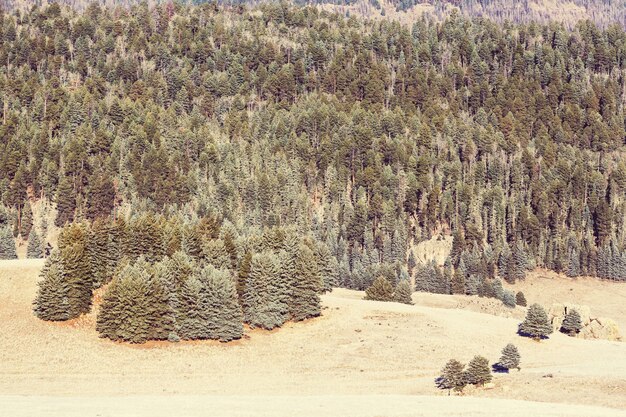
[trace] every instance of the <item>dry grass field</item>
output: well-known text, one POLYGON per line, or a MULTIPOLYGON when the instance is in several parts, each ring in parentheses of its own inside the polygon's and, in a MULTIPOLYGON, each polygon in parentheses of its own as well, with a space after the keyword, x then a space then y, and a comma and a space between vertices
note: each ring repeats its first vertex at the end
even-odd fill
MULTIPOLYGON (((614 416, 626 414, 626 343, 576 339, 559 334, 539 343, 514 334, 524 311, 519 307, 512 311, 484 299, 414 293, 415 306, 361 300, 364 293, 338 289, 323 297, 323 317, 305 322, 291 323, 276 331, 247 331, 245 339, 227 344, 212 342, 151 343, 139 346, 115 343, 99 338, 94 328, 95 312, 72 323, 46 323, 35 318, 31 311, 41 260, 0 261, 0 416, 63 416, 208 415, 233 415, 364 416, 469 415, 614 416), (447 360, 454 357, 467 363, 477 353, 497 362, 502 348, 510 341, 518 346, 522 357, 522 371, 495 375, 493 389, 468 389, 463 397, 448 397, 434 386, 434 379, 447 360)), ((626 328, 626 285, 587 279, 571 280, 539 271, 512 289, 523 288, 529 302, 549 303, 568 301, 590 305, 593 312, 616 319, 624 332, 626 328)))

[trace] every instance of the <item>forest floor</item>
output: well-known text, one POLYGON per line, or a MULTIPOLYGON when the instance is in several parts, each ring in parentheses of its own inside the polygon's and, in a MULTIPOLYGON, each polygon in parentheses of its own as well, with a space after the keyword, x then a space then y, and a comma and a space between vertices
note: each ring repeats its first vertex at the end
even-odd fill
MULTIPOLYGON (((558 333, 539 343, 516 335, 516 329, 525 309, 510 310, 488 299, 414 293, 415 306, 361 300, 363 292, 336 289, 322 297, 323 317, 299 323, 289 323, 277 331, 246 330, 245 339, 227 344, 216 342, 149 343, 144 345, 119 344, 97 337, 94 313, 69 323, 49 323, 38 320, 31 311, 41 260, 0 261, 0 416, 70 416, 201 415, 216 415, 381 416, 456 415, 626 416, 626 342, 574 339, 558 333), (494 376, 494 388, 468 389, 463 397, 449 396, 436 388, 433 381, 448 359, 455 358, 467 363, 475 354, 486 356, 492 363, 498 361, 501 349, 511 341, 521 352, 523 370, 494 376)), ((522 289, 530 303, 573 302, 590 306, 593 314, 614 318, 626 334, 626 285, 589 279, 571 280, 539 270, 513 289, 522 289)))

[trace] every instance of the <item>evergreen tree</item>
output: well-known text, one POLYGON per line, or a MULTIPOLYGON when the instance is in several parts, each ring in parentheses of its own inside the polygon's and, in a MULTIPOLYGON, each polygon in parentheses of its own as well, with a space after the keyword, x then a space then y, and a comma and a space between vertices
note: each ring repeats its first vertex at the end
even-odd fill
POLYGON ((464 378, 466 383, 476 385, 483 385, 488 382, 490 382, 492 378, 491 371, 489 367, 489 363, 487 359, 481 356, 475 356, 468 364, 466 371, 464 373, 464 378))
POLYGON ((217 339, 223 342, 227 342, 232 340, 241 338, 243 334, 243 325, 242 327, 243 316, 241 308, 239 304, 234 281, 231 277, 229 272, 225 270, 218 270, 208 264, 200 273, 200 278, 206 287, 206 309, 203 313, 206 318, 208 334, 211 339, 217 339))
POLYGON ((531 337, 537 340, 547 337, 553 330, 551 324, 549 323, 547 315, 545 311, 540 305, 535 303, 529 307, 525 320, 519 325, 519 332, 521 335, 531 337))
POLYGON ((515 298, 516 304, 519 306, 527 307, 527 301, 525 297, 523 292, 519 291, 516 295, 515 298))
POLYGON ((55 220, 55 226, 60 227, 73 221, 76 209, 76 194, 72 180, 67 175, 63 175, 60 180, 59 183, 56 196, 57 210, 57 216, 55 220))
POLYGON ((269 252, 262 253, 253 255, 249 274, 245 286, 243 298, 243 302, 244 320, 252 327, 260 327, 268 330, 282 326, 287 319, 287 306, 285 302, 285 294, 281 293, 282 287, 279 282, 279 261, 275 255, 269 252))
POLYGON ((293 320, 298 321, 321 315, 320 299, 318 295, 320 291, 320 286, 319 269, 313 252, 306 245, 301 245, 296 262, 294 281, 289 306, 290 313, 293 320))
POLYGON ((574 336, 581 330, 582 326, 581 319, 580 315, 577 310, 569 308, 564 318, 560 331, 569 335, 570 336, 574 336))
POLYGON ((465 377, 463 364, 456 360, 452 359, 446 363, 445 367, 441 370, 441 375, 436 379, 437 387, 441 389, 448 389, 448 395, 450 395, 452 389, 456 392, 462 392, 467 383, 465 377))
POLYGON ((394 291, 392 286, 387 279, 383 276, 379 276, 366 291, 366 295, 364 299, 368 300, 379 301, 394 301, 394 291))
POLYGON ((43 247, 43 243, 35 230, 31 229, 29 236, 28 234, 27 255, 28 258, 43 258, 44 254, 43 247))
POLYGON ((394 301, 401 303, 412 305, 413 304, 412 297, 412 290, 410 282, 407 278, 402 280, 400 280, 395 289, 394 294, 394 301))
POLYGON ((43 320, 54 321, 64 321, 70 319, 70 308, 68 295, 69 291, 69 287, 64 275, 60 255, 58 251, 53 251, 51 255, 46 261, 45 265, 40 274, 40 281, 36 299, 34 301, 34 312, 37 317, 43 320))
POLYGON ((33 215, 31 205, 29 201, 25 202, 21 215, 20 228, 20 235, 24 238, 28 237, 31 231, 33 224, 33 215))
POLYGON ((514 294, 512 292, 505 290, 502 297, 502 301, 504 305, 510 308, 515 308, 516 304, 516 298, 514 294))
POLYGON ((511 369, 515 368, 519 370, 520 360, 520 355, 516 346, 510 343, 505 346, 505 347, 502 351, 501 357, 498 363, 498 367, 503 369, 507 372, 511 369))
POLYGON ((10 228, 5 226, 5 227, 0 228, 0 259, 17 259, 17 255, 16 250, 14 237, 12 232, 10 228))

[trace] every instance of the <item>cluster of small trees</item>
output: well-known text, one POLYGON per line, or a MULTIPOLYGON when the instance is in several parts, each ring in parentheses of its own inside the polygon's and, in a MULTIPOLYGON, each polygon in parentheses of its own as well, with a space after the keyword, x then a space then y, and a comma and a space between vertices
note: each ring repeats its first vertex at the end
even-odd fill
MULTIPOLYGON (((477 355, 468 363, 467 367, 456 359, 452 359, 447 362, 440 375, 435 381, 438 388, 447 389, 449 395, 452 390, 460 393, 468 385, 484 385, 492 380, 492 375, 488 359, 477 355)), ((517 348, 512 344, 508 344, 502 351, 501 359, 492 366, 495 370, 507 372, 511 369, 520 369, 520 355, 517 348)))
POLYGON ((406 279, 399 280, 397 284, 394 288, 387 278, 381 275, 375 280, 371 286, 366 289, 366 293, 365 300, 382 301, 392 301, 407 304, 413 304, 412 298, 411 298, 413 290, 410 281, 406 279))
POLYGON ((101 219, 93 223, 73 223, 63 228, 59 238, 59 247, 46 262, 34 308, 35 314, 43 320, 68 320, 90 311, 93 290, 109 282, 98 316, 98 330, 102 336, 117 340, 143 342, 147 340, 214 339, 225 341, 240 337, 242 323, 269 329, 280 326, 287 320, 301 320, 320 315, 319 294, 336 285, 336 262, 323 243, 311 237, 299 235, 295 230, 275 227, 244 236, 239 235, 233 225, 207 217, 194 222, 145 213, 134 217, 127 222, 122 219, 111 221, 101 219))

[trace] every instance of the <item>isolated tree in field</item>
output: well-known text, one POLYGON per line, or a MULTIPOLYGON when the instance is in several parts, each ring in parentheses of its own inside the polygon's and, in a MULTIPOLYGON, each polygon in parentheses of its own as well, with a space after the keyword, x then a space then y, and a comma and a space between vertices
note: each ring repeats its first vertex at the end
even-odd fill
POLYGON ((539 340, 546 337, 553 332, 553 330, 545 311, 540 305, 535 303, 529 307, 525 320, 519 325, 519 332, 521 335, 531 337, 536 340, 539 340))
POLYGON ((319 316, 321 313, 319 293, 321 291, 319 270, 315 256, 311 249, 305 245, 300 245, 297 259, 293 284, 290 295, 291 299, 289 303, 289 307, 291 318, 296 321, 319 316))
POLYGON ((560 331, 570 336, 574 336, 582 329, 582 324, 580 315, 577 310, 569 308, 564 318, 560 331))
POLYGON ((475 356, 469 363, 466 370, 464 374, 465 380, 468 384, 479 385, 483 385, 486 383, 491 381, 492 377, 491 371, 489 365, 489 361, 485 358, 481 356, 475 356))
POLYGON ((394 301, 401 303, 412 305, 413 304, 412 297, 412 290, 410 281, 408 279, 404 279, 399 281, 396 287, 393 297, 394 301))
POLYGON ((0 228, 0 259, 17 259, 17 255, 16 251, 15 242, 11 229, 7 225, 7 227, 0 228))
POLYGON ((44 255, 43 244, 42 240, 34 229, 31 229, 29 236, 28 234, 27 253, 27 258, 43 258, 44 255))
POLYGON ((453 389, 456 392, 461 392, 467 383, 465 379, 464 370, 464 365, 457 360, 451 359, 446 364, 444 368, 442 369, 441 374, 435 381, 439 389, 448 389, 448 396, 453 389))
POLYGON ((208 264, 200 273, 199 276, 205 287, 206 298, 204 315, 206 316, 208 334, 210 339, 215 339, 225 342, 241 338, 243 334, 243 316, 241 308, 239 304, 234 281, 227 270, 219 270, 208 264))
POLYGON ((516 295, 515 297, 516 303, 519 306, 527 307, 527 301, 523 292, 519 291, 516 295))
POLYGON ((63 321, 70 319, 70 308, 68 296, 69 288, 68 284, 64 277, 62 264, 60 259, 60 255, 58 251, 53 251, 51 255, 47 260, 41 272, 39 286, 37 296, 34 301, 34 312, 37 317, 43 320, 54 321, 63 321))
POLYGON ((520 360, 520 355, 516 346, 510 343, 505 346, 505 347, 502 351, 501 357, 497 365, 500 369, 505 369, 507 373, 508 371, 515 368, 519 370, 520 360))
POLYGON ((366 300, 381 301, 394 301, 394 291, 392 286, 389 282, 383 275, 376 278, 370 287, 366 289, 365 294, 366 292, 365 298, 366 300))

